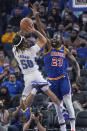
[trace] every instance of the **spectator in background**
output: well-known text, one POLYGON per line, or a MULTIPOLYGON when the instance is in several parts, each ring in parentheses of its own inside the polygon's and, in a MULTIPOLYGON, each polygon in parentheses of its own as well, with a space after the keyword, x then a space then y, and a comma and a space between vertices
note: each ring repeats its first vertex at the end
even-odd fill
POLYGON ((21 81, 17 81, 16 78, 15 74, 10 74, 9 76, 9 80, 2 83, 2 86, 4 86, 8 88, 9 93, 12 99, 15 95, 20 94, 21 94, 22 90, 22 82, 21 81))
POLYGON ((63 22, 64 26, 66 31, 70 32, 72 29, 73 22, 72 18, 70 14, 67 14, 65 17, 64 21, 63 22))
POLYGON ((24 4, 24 0, 18 0, 18 6, 14 9, 11 11, 11 16, 19 15, 23 17, 22 18, 27 16, 29 13, 29 8, 25 7, 24 4))
POLYGON ((53 17, 56 24, 57 25, 59 25, 61 21, 61 18, 59 14, 59 10, 55 9, 57 8, 52 8, 50 15, 53 17))
MULTIPOLYGON (((48 8, 49 12, 52 8, 56 8, 57 10, 61 9, 62 11, 61 7, 62 3, 60 6, 59 0, 50 0, 48 6, 48 8)), ((61 2, 61 1, 60 0, 60 2, 61 2)))
POLYGON ((15 0, 2 0, 4 1, 0 0, 0 22, 1 34, 5 33, 7 27, 10 11, 11 13, 12 7, 13 9, 16 5, 18 0, 13 1, 15 0))
POLYGON ((20 22, 21 19, 27 16, 30 12, 29 8, 25 6, 24 5, 24 0, 18 0, 18 6, 16 8, 12 9, 11 13, 11 17, 9 23, 14 26, 19 26, 20 22))
POLYGON ((34 113, 32 113, 30 119, 29 121, 28 119, 28 122, 24 124, 23 131, 25 131, 30 128, 32 122, 36 122, 35 123, 34 127, 36 124, 36 128, 33 128, 39 131, 46 131, 46 128, 42 126, 44 125, 42 125, 40 119, 39 116, 40 118, 39 113, 37 117, 37 114, 36 117, 34 113))
POLYGON ((87 32, 87 12, 86 11, 82 13, 79 18, 79 23, 81 30, 87 32))
POLYGON ((86 40, 83 39, 79 37, 79 28, 73 28, 70 35, 70 39, 69 37, 66 41, 65 39, 65 46, 69 47, 70 46, 71 46, 75 49, 80 47, 82 43, 83 44, 87 45, 87 44, 86 40))
POLYGON ((74 15, 73 10, 72 12, 69 8, 69 4, 68 3, 66 7, 62 12, 62 20, 64 20, 67 15, 70 15, 72 19, 73 22, 77 22, 78 20, 78 18, 74 15))
POLYGON ((13 32, 13 27, 10 25, 9 24, 6 30, 5 34, 2 35, 1 41, 4 45, 4 43, 8 43, 11 44, 14 36, 15 34, 14 30, 13 32))
POLYGON ((0 32, 1 30, 0 35, 1 35, 5 32, 7 24, 7 13, 5 3, 4 1, 0 1, 0 32))
POLYGON ((16 109, 12 114, 12 123, 10 126, 9 124, 8 131, 22 131, 22 130, 24 123, 26 123, 29 119, 30 121, 31 108, 29 107, 24 103, 23 102, 21 98, 20 101, 20 106, 16 107, 16 109))
POLYGON ((69 6, 69 4, 67 4, 66 8, 63 10, 61 14, 62 20, 64 20, 67 14, 68 15, 70 13, 69 6))
POLYGON ((5 109, 4 106, 3 102, 0 100, 0 131, 7 131, 8 126, 9 122, 9 114, 8 110, 5 109))
POLYGON ((54 34, 55 36, 57 33, 61 34, 63 38, 68 39, 69 37, 69 32, 65 31, 65 28, 63 23, 60 23, 57 27, 56 33, 55 31, 54 34))
POLYGON ((47 32, 48 36, 52 38, 55 31, 56 22, 55 22, 54 18, 50 15, 49 14, 47 21, 47 32))
POLYGON ((12 41, 15 34, 14 30, 13 32, 13 27, 10 25, 9 24, 6 30, 5 34, 2 35, 1 40, 2 43, 5 51, 11 60, 12 60, 14 56, 13 55, 12 50, 11 52, 12 48, 12 41))
POLYGON ((0 66, 0 83, 1 83, 6 80, 8 79, 10 73, 14 73, 15 71, 13 67, 10 67, 10 64, 7 62, 2 65, 4 66, 0 66))
POLYGON ((17 76, 17 80, 19 76, 20 78, 21 80, 21 75, 20 77, 21 74, 20 69, 19 69, 17 61, 16 62, 15 57, 11 62, 11 66, 14 67, 16 76, 17 76))
POLYGON ((17 0, 13 1, 15 0, 2 0, 4 1, 0 1, 0 7, 2 8, 0 8, 3 12, 3 8, 4 10, 7 14, 10 14, 11 9, 17 5, 17 0))
POLYGON ((40 70, 45 78, 47 77, 44 66, 44 62, 42 53, 41 52, 37 52, 37 56, 36 56, 35 60, 39 66, 39 70, 40 70))
POLYGON ((0 49, 0 66, 3 66, 5 57, 5 53, 3 49, 4 48, 0 49))
POLYGON ((59 5, 58 0, 55 0, 53 4, 53 8, 56 8, 57 10, 61 9, 59 5))
POLYGON ((40 6, 39 9, 39 14, 41 19, 45 19, 45 21, 47 17, 46 14, 46 8, 44 6, 40 6))
POLYGON ((87 109, 87 91, 81 91, 80 89, 80 85, 77 85, 74 81, 72 84, 73 95, 72 100, 73 98, 73 104, 76 111, 81 111, 85 109, 87 109))
POLYGON ((0 101, 1 99, 4 105, 5 109, 7 109, 11 107, 11 98, 7 88, 5 87, 1 87, 0 90, 0 101))

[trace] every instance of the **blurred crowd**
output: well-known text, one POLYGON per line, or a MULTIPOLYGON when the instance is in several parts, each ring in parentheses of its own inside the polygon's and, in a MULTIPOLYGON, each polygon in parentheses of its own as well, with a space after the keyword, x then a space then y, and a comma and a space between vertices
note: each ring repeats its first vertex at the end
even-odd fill
MULTIPOLYGON (((73 66, 69 63, 67 63, 67 68, 69 75, 72 87, 73 97, 73 103, 76 114, 79 111, 86 110, 87 108, 87 11, 71 11, 69 8, 69 1, 67 0, 14 0, 4 0, 2 1, 0 0, 0 100, 2 105, 4 105, 4 110, 7 112, 6 117, 10 117, 7 119, 11 119, 9 114, 8 113, 14 116, 14 111, 15 107, 19 106, 21 94, 23 90, 24 86, 24 85, 23 77, 18 67, 18 65, 16 61, 12 52, 12 41, 14 36, 20 29, 20 20, 25 17, 29 17, 32 18, 35 25, 36 27, 36 22, 32 12, 30 4, 34 4, 38 10, 42 25, 47 34, 50 39, 58 33, 59 33, 61 34, 63 38, 64 44, 70 51, 75 57, 78 62, 80 66, 81 72, 81 81, 78 86, 75 81, 75 77, 76 75, 73 66)), ((40 106, 39 109, 41 109, 44 114, 45 112, 45 115, 41 115, 45 117, 50 112, 50 117, 51 121, 52 122, 49 122, 50 127, 53 127, 52 119, 54 119, 54 124, 56 127, 56 117, 55 118, 51 118, 52 117, 57 115, 56 114, 54 106, 50 102, 49 98, 46 96, 41 92, 39 92, 36 97, 39 98, 34 100, 33 106, 34 108, 40 106), (44 97, 46 97, 45 101, 44 102, 44 97), (41 95, 42 97, 38 96, 41 95)), ((39 51, 37 54, 36 61, 39 66, 39 70, 41 71, 46 79, 46 75, 44 67, 43 56, 39 51)), ((6 126, 9 122, 3 120, 3 122, 2 121, 0 117, 0 123, 1 122, 5 124, 6 126)), ((0 116, 1 118, 1 113, 2 108, 0 106, 0 116)), ((32 34, 31 38, 34 42, 34 37, 32 34)), ((47 123, 44 118, 43 123, 47 123)), ((8 130, 10 131, 11 126, 8 130)), ((12 123, 12 120, 8 120, 11 121, 12 123)), ((49 125, 44 125, 47 126, 49 125)))

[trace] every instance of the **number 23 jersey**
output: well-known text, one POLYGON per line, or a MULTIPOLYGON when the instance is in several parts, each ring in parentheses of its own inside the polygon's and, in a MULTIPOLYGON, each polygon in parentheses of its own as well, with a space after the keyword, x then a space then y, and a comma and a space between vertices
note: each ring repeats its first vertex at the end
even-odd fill
POLYGON ((65 57, 65 49, 64 45, 62 45, 58 48, 56 48, 56 49, 51 47, 48 51, 49 52, 44 53, 44 59, 45 69, 48 76, 48 77, 52 78, 56 78, 62 75, 67 73, 67 61, 65 57))
POLYGON ((30 74, 38 69, 38 66, 35 61, 36 54, 39 50, 40 52, 40 48, 36 43, 35 45, 28 49, 26 49, 22 51, 20 50, 16 51, 16 47, 13 47, 13 50, 14 56, 16 59, 18 63, 21 70, 22 74, 30 74))

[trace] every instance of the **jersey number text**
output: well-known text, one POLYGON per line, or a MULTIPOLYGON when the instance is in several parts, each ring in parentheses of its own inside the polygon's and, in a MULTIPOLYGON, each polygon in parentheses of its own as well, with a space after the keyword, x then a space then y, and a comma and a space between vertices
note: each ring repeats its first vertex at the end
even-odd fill
POLYGON ((54 57, 53 59, 52 57, 52 61, 51 65, 53 66, 57 66, 61 67, 63 63, 63 59, 62 58, 58 58, 54 57))
POLYGON ((32 60, 29 60, 24 59, 20 60, 20 61, 22 65, 23 69, 32 68, 34 66, 32 60))

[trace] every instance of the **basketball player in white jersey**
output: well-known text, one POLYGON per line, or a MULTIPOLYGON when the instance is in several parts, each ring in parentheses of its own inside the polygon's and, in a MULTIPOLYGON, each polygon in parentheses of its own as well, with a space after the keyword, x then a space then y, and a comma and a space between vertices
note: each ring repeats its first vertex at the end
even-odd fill
POLYGON ((38 84, 42 84, 46 85, 41 88, 51 99, 51 100, 57 104, 60 109, 59 103, 60 105, 60 102, 51 90, 50 90, 46 80, 44 79, 38 69, 38 67, 35 61, 36 54, 46 43, 47 42, 45 37, 38 31, 34 28, 34 25, 30 25, 32 26, 27 27, 26 31, 21 31, 17 34, 15 36, 13 40, 13 52, 16 59, 18 63, 22 73, 24 76, 24 82, 25 86, 24 90, 22 94, 22 99, 27 101, 26 102, 27 104, 31 104, 29 103, 32 102, 33 99, 37 92, 37 89, 36 88, 32 88, 32 82, 34 82, 38 84), (31 32, 35 34, 36 35, 38 39, 34 46, 31 45, 32 41, 28 40, 24 37, 24 34, 31 33, 31 32))

